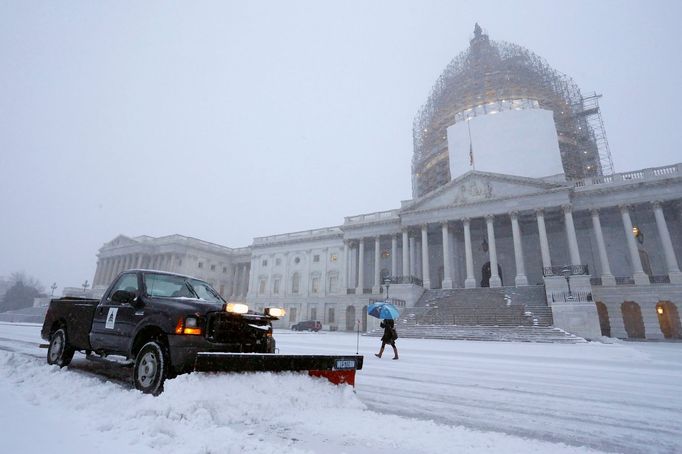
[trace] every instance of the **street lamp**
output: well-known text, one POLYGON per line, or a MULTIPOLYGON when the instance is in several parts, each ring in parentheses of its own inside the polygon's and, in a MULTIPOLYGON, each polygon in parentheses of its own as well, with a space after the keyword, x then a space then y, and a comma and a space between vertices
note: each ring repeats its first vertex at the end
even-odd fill
POLYGON ((84 289, 84 293, 86 293, 86 290, 89 285, 89 283, 87 279, 86 280, 82 285, 83 289, 84 289))
POLYGON ((384 279, 384 285, 386 289, 386 300, 388 303, 389 299, 389 289, 391 281, 392 280, 388 277, 384 279))
POLYGON ((54 291, 56 290, 57 286, 56 282, 55 282, 51 285, 50 289, 51 287, 52 293, 51 291, 51 296, 54 296, 54 291))

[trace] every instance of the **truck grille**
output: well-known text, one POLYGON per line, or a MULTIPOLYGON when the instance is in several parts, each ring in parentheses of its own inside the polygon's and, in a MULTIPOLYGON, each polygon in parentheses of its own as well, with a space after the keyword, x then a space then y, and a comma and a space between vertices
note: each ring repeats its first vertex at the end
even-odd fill
POLYGON ((206 337, 208 341, 216 343, 227 344, 235 344, 235 351, 248 352, 263 352, 267 350, 267 346, 268 334, 271 330, 269 323, 265 320, 257 318, 253 319, 232 314, 219 312, 209 314, 207 318, 206 337))

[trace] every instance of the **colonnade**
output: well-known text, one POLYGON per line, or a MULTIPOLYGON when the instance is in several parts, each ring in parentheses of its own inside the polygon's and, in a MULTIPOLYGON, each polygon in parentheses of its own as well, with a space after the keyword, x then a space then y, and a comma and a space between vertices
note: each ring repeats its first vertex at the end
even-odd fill
MULTIPOLYGON (((380 284, 380 256, 382 238, 391 237, 391 276, 399 276, 398 265, 402 276, 423 276, 423 288, 432 288, 430 269, 429 242, 429 223, 415 226, 405 226, 400 233, 363 238, 346 242, 345 251, 347 259, 346 280, 348 288, 355 288, 355 293, 363 293, 367 287, 364 281, 365 251, 365 241, 374 239, 374 279, 372 283, 372 292, 378 292, 380 284), (401 242, 402 254, 399 258, 397 253, 398 241, 401 242)), ((443 249, 443 281, 439 284, 443 289, 453 288, 453 273, 450 241, 452 223, 461 223, 463 233, 466 277, 464 281, 464 288, 476 288, 471 237, 471 218, 464 217, 457 220, 440 223, 443 249)), ((658 200, 651 203, 659 237, 664 251, 668 275, 672 283, 682 283, 682 278, 661 204, 658 200)), ((632 267, 632 277, 636 285, 650 285, 650 278, 643 270, 630 215, 631 207, 626 204, 619 207, 632 267)), ((514 282, 516 286, 528 286, 518 211, 513 211, 506 214, 510 220, 516 273, 514 282)), ((616 285, 616 280, 611 271, 598 209, 591 209, 590 213, 599 256, 602 285, 616 285)), ((494 221, 506 215, 484 215, 490 266, 490 287, 501 287, 501 279, 498 272, 498 263, 494 221)), ((574 221, 572 204, 561 205, 570 265, 574 267, 582 265, 574 221)), ((552 275, 553 271, 544 209, 536 209, 534 213, 537 226, 540 251, 544 275, 552 275)))
MULTIPOLYGON (((144 268, 165 271, 175 272, 182 262, 172 253, 155 254, 133 253, 98 259, 93 286, 108 286, 120 272, 130 269, 139 269, 144 268)), ((243 299, 247 295, 249 283, 250 263, 238 263, 231 266, 228 276, 232 279, 224 279, 230 283, 226 288, 222 289, 225 297, 235 299, 243 299)), ((214 273, 222 273, 222 269, 213 271, 214 273)))
POLYGON ((175 254, 155 254, 133 253, 99 259, 98 262, 93 285, 109 285, 114 278, 121 272, 129 269, 144 268, 171 271, 175 265, 175 254))

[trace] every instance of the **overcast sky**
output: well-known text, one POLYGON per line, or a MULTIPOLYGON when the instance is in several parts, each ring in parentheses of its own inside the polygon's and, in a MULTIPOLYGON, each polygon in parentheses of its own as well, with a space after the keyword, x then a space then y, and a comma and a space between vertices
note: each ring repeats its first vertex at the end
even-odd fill
POLYGON ((552 67, 572 77, 584 93, 596 91, 604 95, 600 104, 617 172, 681 162, 681 2, 673 1, 517 1, 246 2, 90 1, 52 2, 0 0, 0 277, 21 269, 48 285, 77 286, 94 275, 97 249, 119 234, 160 236, 177 233, 233 247, 248 246, 254 237, 343 224, 344 216, 396 208, 411 195, 412 120, 448 62, 467 47, 477 20, 493 39, 517 43, 545 58, 552 67))

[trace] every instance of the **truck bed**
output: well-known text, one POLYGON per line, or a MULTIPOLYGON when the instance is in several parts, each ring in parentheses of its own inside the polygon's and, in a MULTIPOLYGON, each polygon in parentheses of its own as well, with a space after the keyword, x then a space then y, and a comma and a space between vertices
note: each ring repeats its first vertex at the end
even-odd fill
POLYGON ((89 335, 95 310, 100 300, 91 299, 67 297, 65 298, 53 299, 50 303, 41 333, 43 339, 48 340, 54 324, 63 321, 68 325, 67 335, 69 344, 78 350, 91 350, 89 335))

